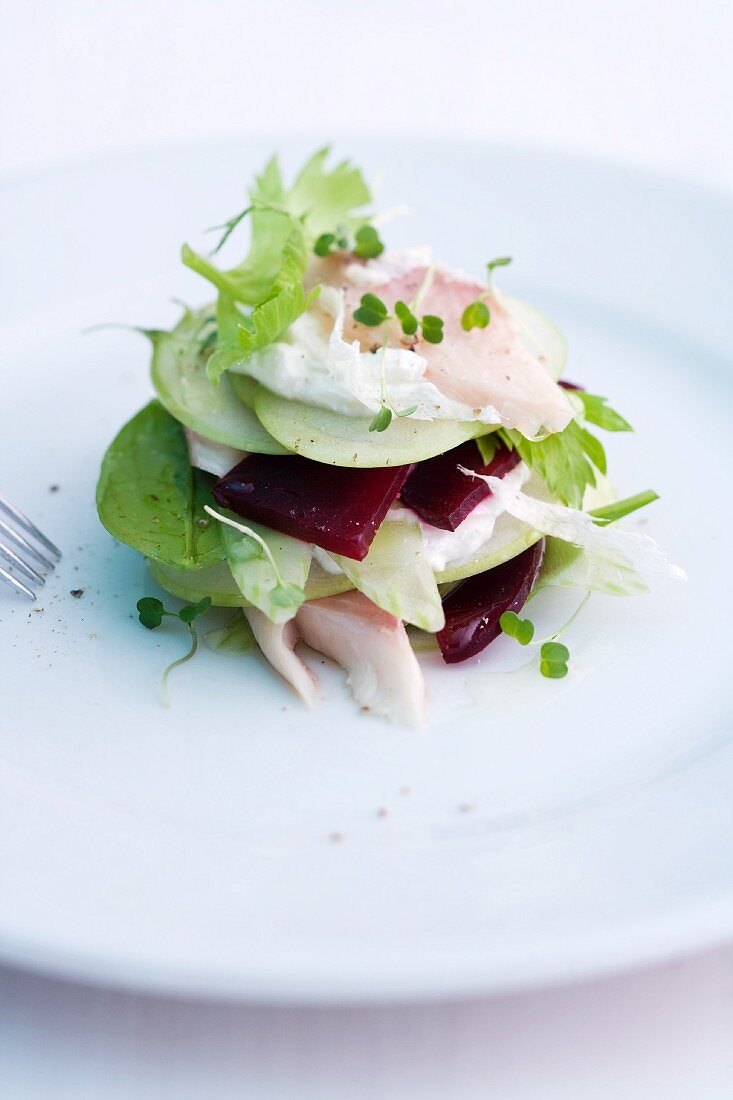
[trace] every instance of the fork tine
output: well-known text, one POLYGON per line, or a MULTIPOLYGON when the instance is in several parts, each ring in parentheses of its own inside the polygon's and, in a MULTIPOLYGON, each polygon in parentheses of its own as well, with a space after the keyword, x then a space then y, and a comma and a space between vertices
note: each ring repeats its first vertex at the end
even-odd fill
POLYGON ((0 566, 0 578, 7 584, 25 595, 35 601, 36 597, 34 592, 26 585, 0 566))
POLYGON ((30 542, 21 534, 16 531, 0 518, 0 532, 4 532, 14 542, 48 569, 54 569, 54 563, 43 554, 30 542))
POLYGON ((0 541, 0 555, 13 565, 17 569, 21 571, 29 580, 41 585, 45 584, 45 578, 17 555, 13 549, 8 546, 4 542, 0 541))
POLYGON ((16 508, 0 493, 0 507, 5 513, 13 518, 29 534, 48 550, 56 559, 60 559, 62 555, 60 550, 29 520, 27 516, 16 508))

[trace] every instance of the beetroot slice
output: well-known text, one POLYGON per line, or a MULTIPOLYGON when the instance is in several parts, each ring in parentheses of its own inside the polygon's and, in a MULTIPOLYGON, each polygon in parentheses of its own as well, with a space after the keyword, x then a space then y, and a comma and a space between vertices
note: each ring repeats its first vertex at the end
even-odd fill
POLYGON ((567 390, 585 392, 585 388, 581 385, 565 380, 559 380, 559 386, 567 390))
POLYGON ((446 623, 437 638, 445 663, 458 663, 476 655, 493 641, 501 632, 499 621, 502 614, 507 611, 518 612, 526 601, 536 579, 544 555, 544 540, 541 540, 516 557, 492 569, 469 578, 459 584, 443 601, 446 623))
POLYGON ((434 458, 419 463, 411 473, 401 493, 401 499, 423 519, 434 527, 454 531, 480 502, 492 494, 487 483, 460 472, 459 466, 487 475, 502 477, 520 462, 518 453, 500 445, 489 465, 484 465, 477 443, 470 441, 434 458))
POLYGON ((244 518, 262 523, 275 530, 315 544, 326 550, 363 561, 378 528, 403 485, 411 469, 409 465, 390 468, 358 469, 326 465, 295 455, 280 456, 250 454, 214 485, 212 492, 218 502, 244 518))

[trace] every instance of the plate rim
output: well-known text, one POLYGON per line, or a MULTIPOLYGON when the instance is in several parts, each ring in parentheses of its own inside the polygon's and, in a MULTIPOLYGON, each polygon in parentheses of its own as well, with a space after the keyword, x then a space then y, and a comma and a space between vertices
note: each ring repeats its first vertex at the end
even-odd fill
MULTIPOLYGON (((315 1005, 362 1004, 441 1000, 502 994, 584 981, 641 966, 651 966, 681 954, 722 945, 733 937, 733 888, 716 899, 694 901, 661 919, 658 915, 597 930, 572 946, 540 964, 536 956, 526 972, 509 952, 507 972, 497 978, 496 954, 472 955, 460 967, 455 959, 439 965, 434 961, 428 975, 414 965, 377 971, 371 966, 361 974, 315 976, 307 967, 294 975, 291 965, 277 977, 277 966, 249 967, 240 963, 234 977, 164 964, 152 974, 146 960, 113 959, 94 950, 55 950, 36 937, 21 938, 5 929, 0 914, 0 959, 6 964, 61 978, 159 995, 242 1002, 315 1005)), ((417 143, 425 147, 450 146, 460 149, 540 157, 550 162, 592 168, 630 179, 675 186, 681 196, 693 201, 714 202, 727 208, 728 216, 733 218, 733 192, 724 187, 598 155, 544 148, 540 145, 470 140, 462 137, 420 138, 417 143)), ((252 134, 133 148, 47 163, 0 178, 1 191, 52 182, 55 177, 131 162, 168 159, 199 150, 226 149, 252 141, 262 143, 265 135, 252 134)), ((399 135, 362 134, 357 140, 389 146, 402 142, 399 135)), ((308 141, 308 134, 278 133, 275 144, 308 141)), ((332 143, 339 148, 348 143, 342 134, 332 143)))

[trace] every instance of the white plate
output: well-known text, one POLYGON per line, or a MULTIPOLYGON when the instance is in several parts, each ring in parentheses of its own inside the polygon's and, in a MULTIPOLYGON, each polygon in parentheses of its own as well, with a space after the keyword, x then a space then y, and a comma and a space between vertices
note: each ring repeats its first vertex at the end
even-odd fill
MULTIPOLYGON (((245 183, 269 149, 244 142, 93 164, 8 186, 2 200, 2 489, 31 513, 66 552, 37 609, 0 593, 1 696, 0 785, 0 952, 6 960, 88 978, 205 995, 311 1001, 433 996, 524 987, 607 971, 720 940, 733 932, 733 750, 730 719, 731 280, 733 208, 724 197, 606 165, 535 153, 444 144, 355 143, 349 148, 372 176, 387 173, 381 204, 409 200, 416 213, 389 228, 392 242, 432 240, 443 258, 479 272, 492 254, 516 257, 502 283, 548 310, 570 338, 569 375, 608 395, 634 422, 638 435, 608 437, 612 471, 622 494, 653 486, 664 498, 645 517, 646 527, 690 573, 688 585, 660 584, 652 596, 626 602, 596 596, 570 635, 575 669, 565 682, 500 671, 512 654, 502 641, 476 665, 449 669, 427 660, 433 722, 424 733, 394 728, 355 713, 336 670, 322 669, 327 702, 308 716, 258 661, 204 653, 172 679, 173 709, 159 705, 158 673, 186 642, 174 629, 150 635, 134 619, 135 600, 155 591, 138 556, 113 542, 97 524, 92 495, 102 452, 118 427, 148 397, 147 346, 134 334, 114 330, 80 337, 82 327, 105 320, 155 325, 173 320, 172 295, 199 302, 206 288, 176 262, 180 243, 241 207, 245 183)), ((288 145, 291 167, 306 149, 288 145)), ((565 610, 549 603, 547 621, 565 610)))

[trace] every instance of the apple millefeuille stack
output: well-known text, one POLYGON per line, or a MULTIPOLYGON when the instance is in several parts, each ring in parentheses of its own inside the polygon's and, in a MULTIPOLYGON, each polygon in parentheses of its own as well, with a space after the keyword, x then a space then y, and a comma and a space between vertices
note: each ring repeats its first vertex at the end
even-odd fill
POLYGON ((321 149, 286 189, 274 158, 254 183, 246 209, 228 222, 212 257, 183 246, 183 261, 217 289, 213 303, 186 313, 170 331, 144 330, 153 345, 152 378, 157 397, 125 425, 105 455, 97 495, 100 518, 111 533, 145 555, 157 584, 188 603, 175 614, 152 596, 137 605, 142 623, 151 629, 174 614, 188 626, 196 652, 196 620, 213 605, 238 609, 227 624, 206 637, 213 648, 241 652, 259 649, 309 706, 316 702, 317 682, 296 648, 299 640, 345 667, 352 692, 363 708, 408 723, 423 722, 425 687, 415 649, 436 647, 449 664, 477 657, 501 632, 537 649, 538 671, 553 679, 568 673, 569 651, 557 636, 535 643, 531 619, 519 615, 531 594, 551 584, 622 595, 646 591, 649 573, 679 573, 650 538, 615 527, 615 521, 657 498, 650 490, 618 502, 607 480, 605 449, 589 427, 628 432, 631 426, 600 397, 562 379, 567 351, 563 339, 545 316, 494 286, 494 272, 509 259, 490 261, 485 282, 438 264, 425 247, 386 252, 361 173, 346 162, 329 169, 321 149), (243 262, 226 269, 215 255, 244 220, 251 224, 251 244, 243 262))

